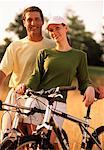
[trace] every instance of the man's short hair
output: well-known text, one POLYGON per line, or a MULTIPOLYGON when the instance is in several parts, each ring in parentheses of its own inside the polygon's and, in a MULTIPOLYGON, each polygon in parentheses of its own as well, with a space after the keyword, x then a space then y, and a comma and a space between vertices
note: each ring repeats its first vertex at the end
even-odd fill
POLYGON ((31 6, 31 7, 26 8, 23 13, 22 15, 22 19, 25 20, 25 16, 27 12, 33 12, 34 11, 39 12, 42 20, 44 23, 44 17, 41 9, 40 8, 35 6, 31 6))

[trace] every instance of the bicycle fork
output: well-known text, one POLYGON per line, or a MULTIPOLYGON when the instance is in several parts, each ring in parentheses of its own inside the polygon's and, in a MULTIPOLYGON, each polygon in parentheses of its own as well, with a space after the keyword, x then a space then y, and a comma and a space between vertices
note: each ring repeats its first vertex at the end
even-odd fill
MULTIPOLYGON (((83 137, 82 135, 81 149, 82 150, 86 150, 87 145, 88 135, 85 131, 83 127, 83 130, 81 126, 80 126, 82 133, 83 137)), ((88 128, 85 124, 84 126, 86 129, 87 131, 88 128)), ((88 120, 87 121, 88 123, 88 120)))
POLYGON ((20 137, 21 136, 21 133, 17 131, 17 127, 20 119, 20 114, 18 112, 16 112, 15 116, 13 121, 12 128, 10 129, 10 131, 8 135, 10 136, 11 139, 16 140, 17 139, 17 137, 20 137), (10 135, 9 135, 10 134, 10 135))
MULTIPOLYGON (((86 150, 87 146, 88 135, 87 132, 85 131, 85 129, 87 130, 88 129, 88 125, 84 125, 84 127, 81 124, 80 127, 82 132, 82 143, 81 143, 81 150, 86 150), (84 128, 86 128, 84 129, 84 128)), ((87 124, 89 124, 89 121, 91 118, 90 118, 90 110, 91 110, 91 105, 89 106, 87 110, 86 116, 84 117, 87 124)))

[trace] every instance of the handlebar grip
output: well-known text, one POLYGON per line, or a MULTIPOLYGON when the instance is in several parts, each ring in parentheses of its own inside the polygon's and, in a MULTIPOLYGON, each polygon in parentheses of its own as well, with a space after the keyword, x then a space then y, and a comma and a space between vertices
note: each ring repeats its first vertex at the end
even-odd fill
POLYGON ((0 99, 0 110, 2 110, 2 101, 0 99))
POLYGON ((76 86, 63 86, 58 88, 60 89, 58 90, 62 91, 75 90, 76 90, 76 86))
POLYGON ((25 93, 27 96, 31 96, 31 94, 40 96, 44 94, 44 90, 43 89, 39 91, 34 91, 30 89, 27 89, 25 93))
POLYGON ((50 94, 54 93, 55 92, 63 91, 74 90, 76 89, 76 86, 59 86, 61 87, 52 88, 48 90, 44 91, 46 90, 43 89, 39 91, 34 91, 30 89, 27 89, 25 93, 26 95, 31 96, 31 94, 41 96, 46 97, 50 94))
POLYGON ((87 111, 86 118, 90 118, 90 114, 91 106, 90 104, 87 109, 87 111))

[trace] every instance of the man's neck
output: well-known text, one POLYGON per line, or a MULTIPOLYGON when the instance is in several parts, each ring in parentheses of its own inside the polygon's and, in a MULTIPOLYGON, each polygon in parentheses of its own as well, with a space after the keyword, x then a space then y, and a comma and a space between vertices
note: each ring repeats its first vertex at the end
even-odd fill
POLYGON ((43 36, 41 35, 28 35, 28 38, 30 41, 37 42, 41 41, 43 38, 43 36))

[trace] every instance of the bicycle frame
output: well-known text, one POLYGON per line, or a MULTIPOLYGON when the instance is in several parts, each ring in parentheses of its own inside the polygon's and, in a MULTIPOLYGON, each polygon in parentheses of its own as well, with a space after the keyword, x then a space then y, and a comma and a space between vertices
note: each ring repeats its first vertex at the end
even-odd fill
POLYGON ((72 121, 79 124, 80 130, 81 128, 83 138, 81 146, 81 150, 85 150, 86 149, 87 139, 87 135, 89 135, 99 148, 101 150, 102 150, 101 146, 100 145, 96 139, 94 139, 96 138, 92 136, 88 130, 88 127, 90 127, 88 122, 87 122, 89 118, 88 117, 86 121, 84 121, 68 114, 61 112, 56 111, 51 109, 53 108, 49 109, 51 108, 47 105, 45 116, 44 118, 46 119, 43 120, 43 124, 37 128, 41 127, 39 128, 43 127, 47 127, 45 125, 45 123, 49 123, 49 119, 51 115, 48 114, 51 114, 51 110, 52 112, 53 113, 64 118, 72 121), (48 115, 48 120, 47 118, 48 115))
POLYGON ((52 113, 62 117, 64 118, 72 121, 79 124, 79 126, 82 132, 82 139, 81 150, 85 150, 87 145, 87 135, 94 141, 99 148, 101 150, 102 150, 101 146, 100 145, 94 136, 92 135, 91 134, 88 130, 88 127, 91 127, 89 126, 89 122, 90 116, 89 118, 91 106, 88 107, 86 116, 85 117, 85 121, 82 120, 68 114, 61 112, 55 111, 57 110, 52 110, 52 105, 54 101, 52 100, 56 97, 61 96, 61 95, 57 93, 58 92, 58 88, 57 90, 56 88, 56 93, 53 94, 53 97, 52 94, 49 96, 49 100, 50 100, 50 97, 52 97, 52 99, 51 102, 49 101, 49 104, 47 105, 45 114, 44 119, 42 125, 38 125, 37 130, 43 128, 43 127, 47 129, 48 131, 50 128, 50 121, 52 113))
MULTIPOLYGON (((59 87, 57 88, 55 88, 55 92, 52 94, 50 94, 52 90, 49 91, 45 93, 46 94, 48 95, 47 99, 49 100, 49 103, 46 108, 46 111, 38 109, 39 108, 35 108, 31 109, 27 107, 21 107, 5 104, 1 104, 1 100, 0 103, 0 109, 2 105, 6 105, 11 107, 15 107, 18 111, 18 113, 25 114, 26 115, 30 115, 37 112, 40 113, 44 113, 45 111, 44 120, 43 118, 43 123, 40 125, 38 125, 36 130, 37 132, 41 130, 43 130, 44 127, 47 131, 52 130, 52 125, 54 130, 55 128, 56 130, 57 126, 53 120, 53 125, 50 124, 50 121, 52 117, 52 114, 55 114, 62 117, 66 119, 74 122, 78 124, 82 132, 83 139, 82 137, 82 139, 81 150, 85 150, 86 149, 87 139, 87 135, 94 141, 99 148, 101 150, 102 150, 101 146, 100 145, 94 136, 92 135, 91 134, 88 130, 89 126, 89 121, 87 121, 91 118, 89 117, 90 111, 90 107, 88 108, 86 118, 85 116, 85 121, 73 116, 63 112, 56 110, 53 109, 52 106, 53 103, 55 98, 58 96, 59 96, 63 97, 62 96, 60 93, 60 91, 59 87), (21 113, 20 110, 21 109, 25 109, 30 110, 30 112, 26 114, 27 113, 21 113)), ((39 94, 39 92, 34 92, 30 91, 30 92, 32 95, 36 94, 41 96, 44 95, 44 92, 42 94, 42 90, 39 94)), ((18 120, 17 123, 12 126, 16 128, 17 128, 17 126, 18 120)), ((66 140, 64 144, 66 145, 66 140)), ((69 90, 68 87, 67 90, 69 90)), ((62 144, 61 141, 60 144, 62 144)), ((65 90, 65 87, 64 88, 65 90)), ((61 131, 60 132, 61 134, 61 131)))

